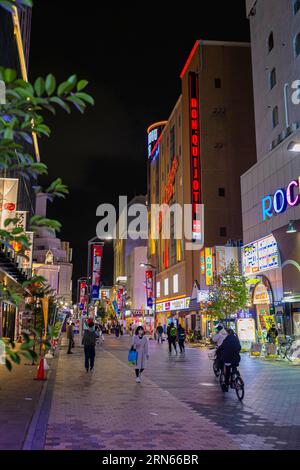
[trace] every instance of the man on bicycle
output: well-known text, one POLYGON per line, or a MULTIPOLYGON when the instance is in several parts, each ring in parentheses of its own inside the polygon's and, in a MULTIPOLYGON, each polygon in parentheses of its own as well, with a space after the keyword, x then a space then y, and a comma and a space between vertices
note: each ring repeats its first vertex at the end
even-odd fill
POLYGON ((225 378, 224 391, 228 392, 229 385, 231 372, 232 369, 236 369, 239 365, 241 359, 240 356, 241 346, 238 337, 232 329, 227 330, 228 335, 227 336, 222 343, 220 347, 221 359, 225 367, 225 378))
POLYGON ((221 352, 220 348, 224 340, 228 335, 227 331, 226 330, 223 325, 219 324, 216 328, 216 334, 212 337, 212 341, 214 344, 215 342, 217 346, 216 353, 216 357, 218 366, 217 366, 220 370, 222 366, 221 359, 221 352))

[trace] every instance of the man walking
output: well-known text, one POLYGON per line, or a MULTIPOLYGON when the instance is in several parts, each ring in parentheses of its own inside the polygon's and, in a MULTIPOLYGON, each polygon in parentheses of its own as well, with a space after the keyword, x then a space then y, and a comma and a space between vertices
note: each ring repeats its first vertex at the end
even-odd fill
POLYGON ((72 323, 68 325, 67 332, 67 338, 69 342, 68 346, 68 350, 67 354, 72 354, 74 353, 70 350, 74 347, 74 323, 72 323))
POLYGON ((161 343, 162 343, 163 328, 161 324, 160 322, 156 330, 157 336, 157 340, 158 344, 161 343))
POLYGON ((91 371, 93 371, 94 366, 95 352, 96 338, 96 334, 94 330, 94 323, 90 322, 88 327, 85 331, 83 336, 82 343, 84 347, 85 359, 85 364, 86 372, 91 371))
POLYGON ((177 348, 176 344, 177 334, 177 329, 174 324, 173 322, 168 326, 167 330, 167 334, 169 347, 169 354, 171 354, 172 350, 172 344, 175 351, 175 352, 177 356, 177 348))

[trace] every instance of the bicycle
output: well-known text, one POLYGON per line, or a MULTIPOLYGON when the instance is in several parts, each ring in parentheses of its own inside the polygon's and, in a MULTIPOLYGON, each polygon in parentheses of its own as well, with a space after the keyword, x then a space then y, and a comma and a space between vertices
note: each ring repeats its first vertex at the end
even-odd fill
POLYGON ((287 335, 285 341, 281 341, 278 347, 278 354, 282 359, 286 359, 291 362, 292 362, 291 354, 292 346, 294 341, 293 337, 287 335))
MULTIPOLYGON (((236 392, 237 397, 241 402, 244 398, 245 393, 244 386, 244 382, 240 373, 237 368, 238 367, 231 367, 229 385, 230 388, 235 390, 236 392)), ((219 382, 220 380, 220 386, 223 393, 226 391, 225 378, 225 369, 222 369, 221 372, 219 382)))
POLYGON ((215 348, 213 351, 208 353, 208 355, 209 359, 213 361, 213 370, 215 377, 219 377, 221 373, 221 370, 219 365, 220 363, 219 359, 217 356, 217 351, 215 348))

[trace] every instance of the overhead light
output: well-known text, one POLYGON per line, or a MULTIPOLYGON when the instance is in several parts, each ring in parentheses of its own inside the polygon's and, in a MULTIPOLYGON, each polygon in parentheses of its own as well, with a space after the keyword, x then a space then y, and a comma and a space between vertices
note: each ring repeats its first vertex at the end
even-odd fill
POLYGON ((140 263, 140 267, 145 267, 145 263, 140 263))
POLYGON ((290 222, 289 220, 288 227, 286 233, 290 234, 292 233, 296 233, 297 231, 294 225, 295 221, 291 220, 290 222))
POLYGON ((287 148, 288 151, 293 152, 299 152, 300 154, 300 142, 297 142, 293 141, 291 142, 290 142, 287 148))

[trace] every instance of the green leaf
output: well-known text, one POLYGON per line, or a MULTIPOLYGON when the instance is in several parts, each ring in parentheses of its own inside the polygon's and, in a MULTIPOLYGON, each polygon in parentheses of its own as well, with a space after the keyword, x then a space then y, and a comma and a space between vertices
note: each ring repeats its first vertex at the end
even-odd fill
POLYGON ((6 83, 10 83, 14 81, 16 79, 17 75, 16 71, 14 69, 6 68, 7 69, 4 69, 3 77, 4 75, 4 80, 6 83))
POLYGON ((48 96, 51 96, 54 92, 56 88, 56 80, 53 74, 48 74, 50 75, 47 75, 45 84, 45 88, 48 96))
POLYGON ((6 368, 10 371, 12 370, 12 365, 10 361, 6 358, 5 361, 6 368))
POLYGON ((77 91, 79 92, 85 88, 87 87, 85 86, 87 86, 89 82, 86 80, 80 80, 77 84, 77 91))
POLYGON ((45 90, 45 82, 43 78, 42 77, 38 77, 35 82, 34 84, 34 88, 38 97, 40 97, 44 94, 45 90))
POLYGON ((84 101, 86 101, 88 104, 93 105, 95 104, 93 103, 95 103, 93 98, 88 94, 86 93, 78 92, 74 95, 78 97, 84 101))
POLYGON ((54 103, 59 105, 62 108, 69 114, 71 113, 71 110, 68 104, 64 102, 61 98, 57 97, 54 97, 49 100, 54 103))
POLYGON ((11 128, 7 128, 4 132, 4 136, 3 134, 4 139, 11 140, 11 142, 14 138, 14 134, 12 129, 11 128))

